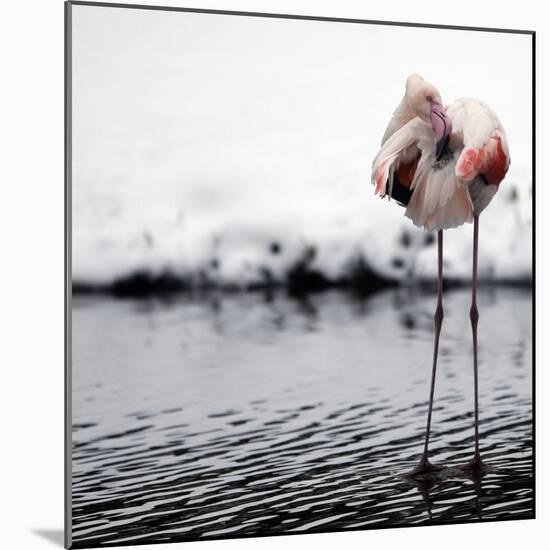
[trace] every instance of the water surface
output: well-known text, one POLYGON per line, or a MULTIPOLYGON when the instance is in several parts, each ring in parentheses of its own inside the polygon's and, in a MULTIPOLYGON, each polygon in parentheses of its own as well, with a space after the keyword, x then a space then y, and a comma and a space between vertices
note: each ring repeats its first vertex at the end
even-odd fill
POLYGON ((425 421, 433 339, 434 295, 412 290, 390 290, 363 300, 342 292, 325 292, 303 300, 292 300, 282 293, 265 297, 257 293, 211 294, 163 300, 122 300, 76 297, 73 302, 73 546, 93 546, 273 534, 329 531, 463 521, 533 518, 531 371, 531 292, 501 287, 480 292, 480 390, 482 453, 491 470, 479 480, 455 469, 471 457, 473 446, 473 372, 468 290, 447 291, 433 421, 432 460, 451 467, 434 480, 414 481, 403 475, 419 460, 425 421))

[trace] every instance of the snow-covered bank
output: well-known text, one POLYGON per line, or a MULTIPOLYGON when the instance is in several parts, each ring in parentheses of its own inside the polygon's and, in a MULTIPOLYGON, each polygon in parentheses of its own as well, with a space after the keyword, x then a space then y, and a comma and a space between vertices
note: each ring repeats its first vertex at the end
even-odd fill
MULTIPOLYGON (((102 286, 144 271, 154 277, 168 273, 192 286, 208 284, 244 288, 268 283, 284 284, 298 267, 321 274, 329 283, 349 279, 359 261, 383 279, 413 281, 436 277, 436 251, 435 236, 413 226, 401 206, 375 197, 370 182, 370 163, 361 143, 340 143, 311 154, 311 165, 295 174, 286 174, 285 166, 264 153, 273 150, 273 145, 258 143, 239 159, 229 143, 218 152, 218 160, 227 151, 219 167, 210 167, 189 176, 175 172, 155 173, 158 167, 143 173, 131 169, 145 151, 136 152, 136 158, 120 165, 125 174, 97 177, 96 184, 87 185, 88 194, 78 190, 73 219, 73 277, 76 282, 102 286), (232 160, 232 176, 224 175, 224 168, 232 160), (251 167, 248 158, 254 159, 262 167, 251 167)), ((527 167, 513 165, 494 200, 481 217, 479 270, 482 278, 496 281, 525 280, 531 276, 531 187, 527 167)), ((469 280, 471 273, 472 225, 444 232, 445 276, 457 280, 469 280)), ((159 166, 174 166, 174 156, 194 156, 195 150, 182 155, 169 148, 157 152, 159 166)), ((298 159, 287 159, 290 165, 300 166, 298 159)))
MULTIPOLYGON (((158 223, 144 222, 140 229, 131 230, 121 215, 97 225, 98 230, 87 242, 88 252, 73 274, 74 281, 81 286, 107 286, 116 281, 131 280, 141 273, 141 284, 160 290, 210 286, 238 288, 299 284, 300 280, 313 287, 333 284, 379 285, 378 279, 411 283, 436 278, 436 235, 416 228, 404 217, 401 207, 373 198, 367 185, 361 184, 356 191, 357 201, 333 202, 341 207, 330 215, 307 218, 283 210, 276 214, 267 215, 268 210, 251 206, 248 218, 235 211, 234 216, 214 216, 206 221, 182 214, 174 216, 160 215, 158 223), (359 200, 362 195, 365 201, 362 206, 359 200)), ((490 208, 482 215, 479 267, 481 279, 497 282, 525 282, 531 279, 531 222, 528 190, 523 196, 519 185, 510 182, 501 189, 490 208)), ((446 231, 444 239, 445 276, 456 281, 470 281, 472 226, 468 225, 462 228, 446 231)))

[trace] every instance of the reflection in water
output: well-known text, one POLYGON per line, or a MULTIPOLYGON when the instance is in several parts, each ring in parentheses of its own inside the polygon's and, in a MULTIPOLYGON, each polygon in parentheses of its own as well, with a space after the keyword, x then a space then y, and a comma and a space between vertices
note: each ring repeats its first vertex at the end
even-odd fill
POLYGON ((73 537, 75 546, 210 538, 493 519, 533 517, 533 491, 531 433, 531 304, 529 291, 496 289, 480 294, 480 428, 483 458, 492 468, 480 479, 457 467, 470 459, 473 451, 473 395, 468 291, 452 291, 445 294, 445 312, 433 423, 432 461, 449 467, 431 478, 413 480, 403 475, 415 464, 421 451, 426 410, 433 336, 433 296, 401 288, 366 299, 332 291, 295 301, 277 293, 263 302, 259 294, 209 294, 166 301, 119 301, 107 299, 74 298, 73 320, 73 537))
MULTIPOLYGON (((415 485, 425 504, 429 520, 434 520, 433 510, 434 502, 441 504, 446 502, 448 492, 455 497, 454 501, 459 502, 464 502, 467 485, 471 485, 473 506, 471 506, 471 519, 483 520, 482 497, 483 479, 487 474, 487 472, 482 473, 464 470, 455 467, 451 467, 441 472, 439 472, 422 477, 410 478, 409 482, 415 485), (452 484, 452 480, 460 480, 468 482, 461 487, 452 484)), ((451 516, 448 521, 454 521, 451 516)), ((514 471, 512 475, 517 475, 514 471)), ((494 467, 491 471, 495 471, 494 467)), ((460 518, 453 518, 457 520, 460 518)))

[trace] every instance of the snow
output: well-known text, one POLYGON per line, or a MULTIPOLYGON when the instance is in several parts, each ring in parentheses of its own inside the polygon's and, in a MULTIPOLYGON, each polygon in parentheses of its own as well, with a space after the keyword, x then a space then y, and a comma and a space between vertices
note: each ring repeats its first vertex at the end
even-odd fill
MULTIPOLYGON (((308 267, 335 281, 345 277, 360 257, 381 276, 401 280, 432 279, 436 272, 436 241, 403 217, 403 208, 374 196, 369 170, 386 123, 402 94, 406 75, 417 71, 438 85, 445 102, 467 94, 484 100, 496 110, 508 132, 512 161, 510 172, 480 222, 480 276, 501 281, 529 280, 531 271, 531 48, 529 36, 191 14, 73 6, 73 281, 89 284, 107 284, 136 272, 171 273, 189 280, 244 287, 269 280, 284 283, 289 271, 308 256, 308 267)), ((468 225, 445 233, 445 275, 462 281, 470 278, 472 226, 468 225)))

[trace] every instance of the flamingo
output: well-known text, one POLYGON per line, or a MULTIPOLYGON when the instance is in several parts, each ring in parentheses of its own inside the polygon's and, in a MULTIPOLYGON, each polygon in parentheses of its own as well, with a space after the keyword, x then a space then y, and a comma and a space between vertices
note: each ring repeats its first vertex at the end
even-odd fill
POLYGON ((437 231, 438 255, 437 303, 434 317, 435 335, 428 410, 423 451, 418 465, 411 471, 410 475, 425 474, 443 468, 429 461, 428 452, 440 334, 443 320, 443 231, 473 222, 472 293, 470 315, 473 343, 475 448, 473 458, 463 467, 478 472, 485 470, 479 447, 478 360, 477 332, 479 315, 477 304, 479 216, 492 200, 507 172, 510 162, 508 143, 504 129, 496 114, 488 105, 476 99, 462 98, 445 107, 437 88, 417 74, 411 74, 406 81, 405 94, 394 113, 383 136, 382 145, 373 162, 372 179, 377 195, 391 199, 406 207, 405 214, 416 225, 428 231, 437 231))

